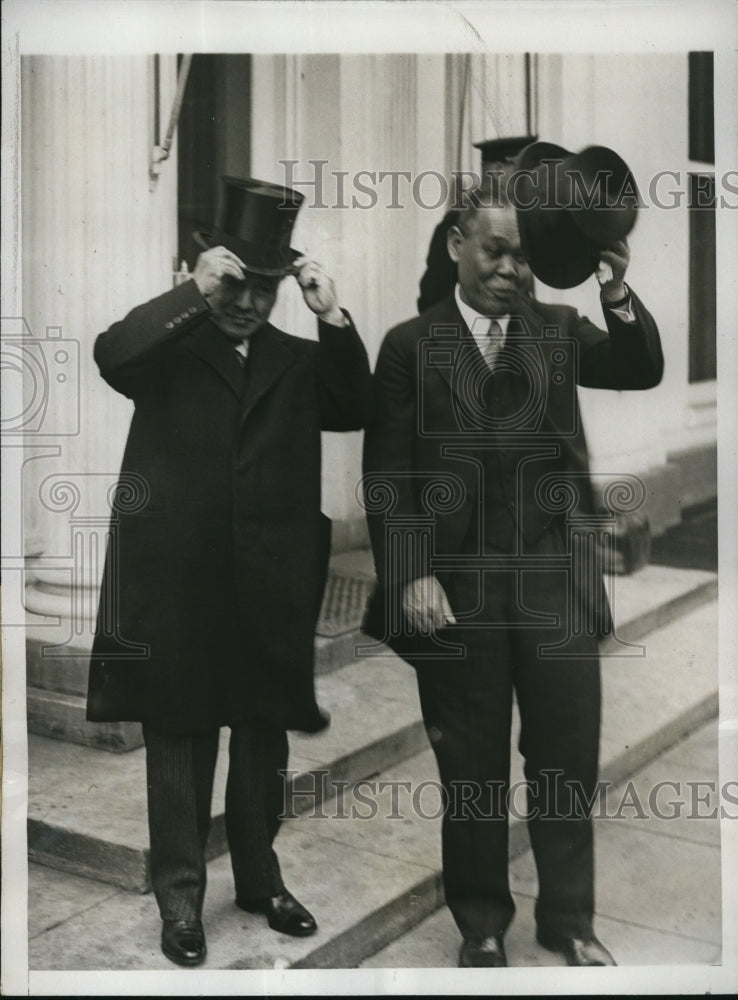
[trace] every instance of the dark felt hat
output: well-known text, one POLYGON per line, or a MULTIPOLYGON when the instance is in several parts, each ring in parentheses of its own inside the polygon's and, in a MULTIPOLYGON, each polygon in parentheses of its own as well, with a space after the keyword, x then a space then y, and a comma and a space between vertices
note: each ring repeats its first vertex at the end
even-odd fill
POLYGON ((558 288, 574 287, 588 278, 597 268, 601 251, 628 235, 635 223, 640 198, 632 173, 619 155, 607 147, 589 146, 576 155, 553 143, 537 142, 523 149, 517 159, 512 188, 522 247, 533 274, 547 285, 558 288))
POLYGON ((243 179, 227 176, 222 178, 223 184, 222 200, 217 224, 209 231, 197 231, 193 235, 197 243, 205 248, 221 245, 229 249, 241 259, 249 272, 273 276, 288 274, 300 253, 289 247, 293 228, 304 195, 285 187, 251 178, 243 179))
POLYGON ((512 161, 527 146, 536 142, 538 136, 527 136, 495 138, 474 143, 473 145, 480 150, 482 161, 486 163, 491 163, 512 161))

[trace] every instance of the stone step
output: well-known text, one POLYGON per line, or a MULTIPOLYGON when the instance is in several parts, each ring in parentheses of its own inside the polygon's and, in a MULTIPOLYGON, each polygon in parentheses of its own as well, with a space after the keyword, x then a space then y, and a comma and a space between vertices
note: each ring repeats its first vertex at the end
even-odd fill
MULTIPOLYGON (((618 819, 595 819, 597 853, 595 897, 597 901, 596 932, 622 965, 720 964, 721 958, 721 888, 720 819, 709 810, 690 814, 690 782, 700 781, 702 789, 718 779, 718 722, 716 717, 640 770, 631 780, 639 802, 647 806, 651 790, 660 782, 668 782, 673 795, 675 782, 680 791, 675 800, 686 807, 677 818, 660 819, 647 813, 646 819, 633 808, 624 809, 618 819)), ((461 938, 449 910, 443 907, 360 964, 362 968, 438 969, 456 967, 461 938)), ((510 967, 564 965, 564 959, 547 951, 536 943, 534 909, 536 882, 530 851, 514 858, 509 869, 517 914, 504 940, 510 967)), ((622 784, 612 800, 609 815, 619 812, 616 804, 625 801, 622 784)))
MULTIPOLYGON (((717 602, 713 600, 649 635, 643 657, 617 662, 603 658, 603 707, 600 778, 609 787, 622 786, 625 781, 718 715, 717 662, 717 602)), ((394 898, 354 929, 293 963, 294 968, 331 968, 363 951, 369 955, 387 946, 379 943, 396 941, 403 902, 411 901, 403 916, 407 933, 443 903, 440 886, 440 821, 433 813, 439 809, 438 773, 431 750, 379 776, 385 786, 382 819, 372 820, 379 826, 372 839, 378 851, 389 837, 384 830, 393 823, 403 823, 402 843, 410 839, 418 849, 418 859, 437 859, 438 869, 420 879, 400 898, 394 898), (421 815, 407 805, 413 794, 404 790, 408 783, 413 790, 425 787, 419 801, 421 815), (397 787, 398 806, 395 812, 402 813, 405 792, 403 820, 387 818, 392 809, 392 783, 397 787)), ((510 815, 509 855, 513 865, 526 854, 530 846, 525 822, 520 816, 510 815)), ((523 762, 517 750, 520 725, 517 707, 513 716, 511 782, 522 786, 524 779, 523 762)), ((712 956, 716 946, 703 944, 712 956)), ((350 811, 352 804, 343 802, 343 812, 350 811)), ((648 794, 642 789, 644 803, 648 794)))
MULTIPOLYGON (((342 819, 340 807, 307 813, 284 823, 277 842, 284 879, 296 896, 314 913, 319 924, 318 934, 304 940, 270 932, 264 919, 235 908, 229 858, 225 854, 209 863, 204 919, 208 941, 208 958, 203 969, 350 968, 407 929, 441 904, 439 822, 413 819, 385 820, 383 814, 391 809, 390 793, 371 795, 367 788, 365 798, 374 803, 376 814, 371 820, 351 816, 352 811, 370 812, 370 807, 346 797, 342 806, 348 818, 342 819)), ((30 882, 29 968, 49 969, 174 969, 158 949, 160 921, 154 899, 31 865, 30 882), (46 915, 50 895, 65 898, 65 919, 60 923, 58 907, 54 919, 46 915)), ((427 751, 384 773, 385 780, 420 782, 436 774, 431 752, 427 751)))
MULTIPOLYGON (((210 950, 205 969, 344 968, 357 966, 435 911, 442 902, 440 874, 440 797, 433 753, 427 748, 394 766, 381 768, 381 775, 285 822, 276 843, 287 885, 315 914, 321 928, 314 937, 296 940, 269 932, 263 919, 235 909, 229 859, 223 854, 210 862, 204 916, 210 950)), ((713 600, 650 635, 643 658, 603 662, 603 702, 602 779, 620 780, 637 761, 641 767, 717 712, 717 670, 716 604, 713 600)), ((159 921, 154 899, 88 882, 55 872, 32 867, 30 913, 35 924, 30 936, 29 967, 49 969, 172 969, 158 949, 159 921), (53 890, 68 900, 64 921, 43 916, 53 890)), ((523 820, 512 818, 511 851, 514 859, 524 856, 528 844, 523 820)), ((123 812, 111 822, 119 830, 135 820, 123 812)), ((512 780, 522 780, 521 760, 515 751, 512 780)), ((104 755, 109 763, 133 758, 104 755)), ((366 688, 358 696, 366 715, 366 688)), ((73 800, 78 802, 81 788, 73 789, 73 800)))
MULTIPOLYGON (((29 854, 35 861, 142 893, 149 890, 143 748, 121 755, 67 743, 29 736, 29 854)), ((296 813, 331 795, 338 781, 347 784, 383 771, 426 747, 413 670, 385 649, 384 655, 365 658, 317 679, 319 701, 332 713, 332 726, 316 736, 291 734, 291 793, 296 813)), ((631 692, 646 684, 653 672, 644 673, 642 649, 615 644, 604 646, 604 684, 614 682, 613 698, 625 714, 643 723, 637 738, 621 743, 605 717, 602 740, 611 777, 626 773, 656 749, 671 741, 713 709, 714 689, 680 692, 664 700, 658 689, 652 695, 668 706, 668 714, 649 713, 647 701, 630 708, 631 692)), ((707 599, 715 580, 711 574, 648 567, 633 577, 619 579, 613 603, 619 634, 638 635, 638 617, 653 619, 662 605, 676 615, 686 602, 707 599)), ((227 850, 222 809, 228 752, 223 744, 216 777, 209 855, 214 857, 227 850)), ((668 670, 659 682, 667 690, 671 681, 668 670)))
MULTIPOLYGON (((28 848, 32 860, 139 892, 148 892, 148 841, 145 794, 145 753, 142 747, 123 754, 29 734, 28 848)), ((376 773, 412 755, 426 745, 412 669, 392 657, 359 661, 317 679, 318 700, 332 715, 332 726, 316 736, 290 734, 290 805, 297 814, 313 806, 339 782, 350 783, 376 773)), ((223 730, 213 798, 213 820, 208 850, 212 858, 227 850, 223 811, 226 776, 228 730, 223 730)))

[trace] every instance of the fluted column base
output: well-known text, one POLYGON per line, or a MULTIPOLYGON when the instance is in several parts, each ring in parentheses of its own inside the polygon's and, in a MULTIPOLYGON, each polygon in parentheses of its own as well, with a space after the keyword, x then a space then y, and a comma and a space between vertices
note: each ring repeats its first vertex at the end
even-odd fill
MULTIPOLYGON (((27 705, 28 731, 39 735, 115 752, 123 752, 135 749, 143 744, 140 724, 136 722, 93 723, 86 720, 86 699, 93 621, 84 619, 85 628, 80 628, 80 594, 61 584, 35 579, 26 589, 26 606, 29 613, 26 634, 27 705)), ((92 599, 83 603, 91 607, 94 603, 92 599)))

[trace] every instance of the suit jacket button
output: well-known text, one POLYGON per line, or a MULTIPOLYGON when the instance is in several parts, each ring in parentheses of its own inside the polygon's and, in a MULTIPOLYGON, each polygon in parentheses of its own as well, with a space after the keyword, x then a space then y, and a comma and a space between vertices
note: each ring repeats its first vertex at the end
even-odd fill
POLYGON ((170 330, 174 328, 174 323, 170 321, 168 321, 165 325, 165 329, 170 330))

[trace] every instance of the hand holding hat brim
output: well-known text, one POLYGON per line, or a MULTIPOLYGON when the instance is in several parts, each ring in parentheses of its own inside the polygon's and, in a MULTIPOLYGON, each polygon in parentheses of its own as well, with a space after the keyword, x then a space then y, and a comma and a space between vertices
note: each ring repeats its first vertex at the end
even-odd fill
POLYGON ((547 285, 559 288, 575 287, 595 272, 603 251, 625 237, 633 228, 640 199, 632 173, 619 155, 607 147, 591 146, 576 155, 553 143, 537 142, 525 148, 516 161, 515 206, 523 249, 533 274, 547 285))

